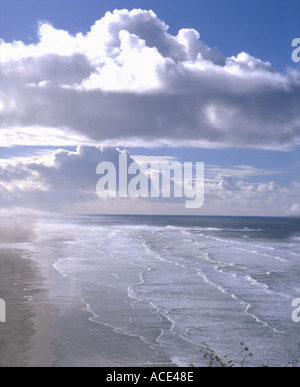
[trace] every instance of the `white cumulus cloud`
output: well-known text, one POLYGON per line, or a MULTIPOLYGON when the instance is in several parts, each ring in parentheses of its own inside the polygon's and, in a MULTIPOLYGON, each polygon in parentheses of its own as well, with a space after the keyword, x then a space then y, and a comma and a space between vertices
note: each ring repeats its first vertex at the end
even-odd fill
POLYGON ((159 143, 174 145, 262 147, 277 148, 298 143, 300 135, 300 71, 282 74, 275 71, 270 64, 243 52, 235 57, 226 57, 216 48, 208 47, 200 38, 200 33, 192 29, 182 29, 175 37, 169 33, 168 26, 151 11, 135 10, 120 10, 107 14, 93 25, 87 34, 79 33, 73 36, 67 31, 59 30, 47 23, 42 23, 39 28, 39 43, 27 45, 22 42, 6 43, 2 41, 0 45, 0 134, 5 142, 11 141, 15 144, 24 140, 19 134, 28 130, 31 136, 35 132, 38 139, 40 128, 51 128, 55 131, 66 131, 83 138, 98 142, 109 141, 116 143, 124 141, 138 142, 150 146, 159 143))

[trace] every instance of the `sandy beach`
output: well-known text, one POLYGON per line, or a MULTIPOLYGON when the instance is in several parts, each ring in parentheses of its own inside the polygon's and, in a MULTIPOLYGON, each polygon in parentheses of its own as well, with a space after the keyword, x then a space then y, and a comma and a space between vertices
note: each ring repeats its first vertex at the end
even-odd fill
POLYGON ((31 262, 21 258, 21 251, 0 249, 0 270, 1 274, 0 289, 1 298, 5 300, 7 307, 7 323, 0 323, 0 343, 1 347, 0 360, 1 367, 24 366, 27 364, 26 359, 26 352, 29 348, 30 339, 34 332, 34 322, 33 324, 34 311, 29 302, 30 292, 23 291, 31 284, 34 277, 34 271, 31 262), (26 292, 28 299, 23 297, 26 292))
POLYGON ((42 279, 37 266, 30 258, 30 252, 20 247, 27 243, 25 242, 30 242, 33 236, 33 231, 32 224, 19 219, 12 220, 2 217, 0 229, 0 271, 1 275, 0 286, 0 297, 6 301, 6 323, 0 323, 0 367, 20 367, 44 365, 53 365, 54 357, 51 350, 52 331, 48 327, 50 321, 54 313, 54 309, 42 301, 45 296, 45 292, 42 287, 42 279))
POLYGON ((1 297, 6 301, 7 312, 6 323, 0 323, 0 344, 1 348, 0 359, 0 367, 23 367, 28 366, 51 365, 54 359, 49 349, 50 348, 52 331, 47 327, 54 313, 48 305, 39 303, 37 299, 44 293, 40 288, 41 284, 41 279, 33 262, 22 257, 25 251, 11 249, 0 249, 0 270, 1 274, 0 289, 1 297))

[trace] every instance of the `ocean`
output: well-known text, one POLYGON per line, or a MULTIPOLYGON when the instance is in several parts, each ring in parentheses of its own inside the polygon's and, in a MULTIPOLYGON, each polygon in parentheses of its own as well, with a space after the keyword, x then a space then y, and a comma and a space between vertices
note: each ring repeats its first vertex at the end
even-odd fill
POLYGON ((232 364, 239 366, 278 366, 297 365, 300 360, 300 325, 292 321, 292 301, 300 296, 300 219, 275 218, 211 217, 103 216, 69 216, 61 219, 43 218, 36 229, 37 239, 31 247, 33 258, 39 263, 45 286, 48 290, 47 302, 56 307, 58 311, 50 327, 55 331, 54 351, 57 358, 56 366, 198 366, 232 364))

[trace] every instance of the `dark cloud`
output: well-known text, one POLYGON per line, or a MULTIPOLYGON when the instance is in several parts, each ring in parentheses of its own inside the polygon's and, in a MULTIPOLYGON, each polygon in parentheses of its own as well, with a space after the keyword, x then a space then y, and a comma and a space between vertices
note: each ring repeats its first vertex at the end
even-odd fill
MULTIPOLYGON (((122 152, 115 148, 100 148, 89 146, 79 146, 76 152, 71 152, 64 150, 59 150, 54 153, 54 157, 53 164, 49 165, 39 162, 28 163, 25 167, 31 171, 37 172, 43 181, 47 186, 49 191, 72 192, 90 193, 95 194, 96 190, 96 185, 99 178, 96 174, 96 169, 99 163, 106 162, 112 162, 117 168, 119 163, 119 156, 122 152)), ((128 161, 129 163, 133 162, 132 158, 128 154, 128 161)))

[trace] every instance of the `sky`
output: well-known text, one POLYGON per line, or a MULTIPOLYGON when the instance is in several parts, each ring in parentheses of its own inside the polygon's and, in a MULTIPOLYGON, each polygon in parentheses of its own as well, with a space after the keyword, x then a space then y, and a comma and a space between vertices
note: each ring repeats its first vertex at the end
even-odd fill
POLYGON ((201 215, 300 216, 300 63, 292 62, 292 41, 300 36, 300 1, 266 0, 171 0, 110 1, 88 0, 0 0, 0 208, 75 213, 167 214, 201 215), (96 193, 98 162, 115 162, 126 151, 130 160, 142 163, 156 161, 205 163, 205 200, 203 208, 188 210, 177 200, 99 198, 96 193))

